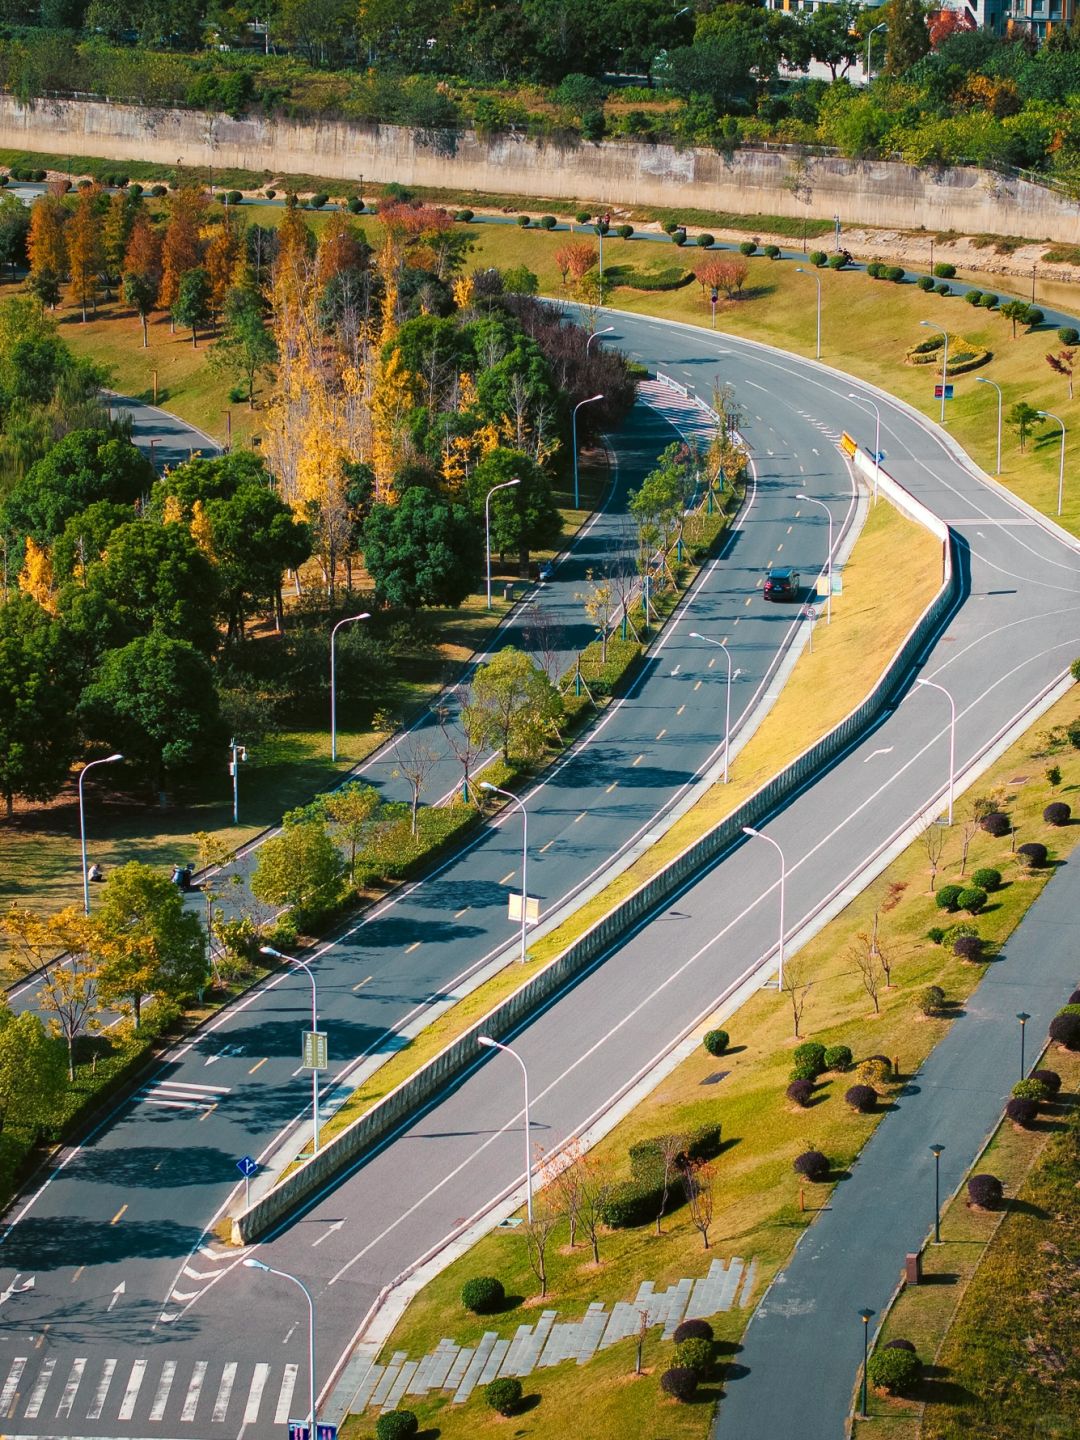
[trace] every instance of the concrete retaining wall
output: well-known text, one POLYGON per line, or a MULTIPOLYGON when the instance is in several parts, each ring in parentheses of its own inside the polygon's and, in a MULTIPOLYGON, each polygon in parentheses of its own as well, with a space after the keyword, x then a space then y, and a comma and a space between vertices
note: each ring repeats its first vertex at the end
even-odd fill
MULTIPOLYGON (((417 1110, 462 1076, 481 1054, 476 1038, 484 1033, 500 1039, 605 954, 635 924, 669 900, 673 894, 740 840, 743 825, 756 825, 830 762, 883 711, 915 660, 959 597, 960 578, 947 526, 882 470, 878 490, 942 541, 944 578, 941 589, 902 643, 870 695, 837 726, 808 749, 730 815, 598 921, 562 953, 366 1113, 329 1141, 318 1155, 307 1160, 258 1201, 232 1219, 233 1243, 246 1243, 259 1236, 327 1184, 349 1164, 415 1116, 417 1110)), ((874 466, 860 451, 854 458, 855 467, 872 482, 874 466)))
POLYGON ((637 143, 547 142, 512 136, 479 137, 474 131, 434 132, 337 120, 237 119, 185 110, 154 110, 103 101, 47 100, 24 104, 8 94, 0 96, 0 147, 187 166, 238 167, 271 175, 305 174, 351 182, 366 180, 597 203, 675 207, 831 220, 837 213, 844 224, 903 229, 955 230, 964 233, 1006 233, 1080 244, 1080 208, 1055 191, 1024 181, 970 168, 921 169, 896 163, 829 156, 800 159, 791 151, 742 149, 729 156, 709 150, 637 143))

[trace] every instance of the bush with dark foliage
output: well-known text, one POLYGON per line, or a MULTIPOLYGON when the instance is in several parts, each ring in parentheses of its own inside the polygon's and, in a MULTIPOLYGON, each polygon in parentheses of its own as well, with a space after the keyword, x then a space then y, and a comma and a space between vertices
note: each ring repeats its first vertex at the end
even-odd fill
POLYGON ((815 1150, 809 1150, 799 1155, 793 1162, 794 1171, 814 1183, 820 1183, 827 1179, 829 1172, 829 1162, 827 1158, 822 1152, 815 1150))
POLYGON ((1068 1050, 1073 1052, 1080 1051, 1080 1016, 1068 1014, 1059 1014, 1051 1021, 1048 1032, 1050 1040, 1068 1050))
POLYGON ((1011 828, 1011 822, 1009 816, 1003 812, 997 811, 991 811, 982 818, 981 824, 984 831, 994 837, 999 838, 1009 835, 1011 828))
POLYGON ((488 1383, 484 1388, 484 1399, 489 1408, 506 1417, 515 1413, 522 1399, 522 1385, 519 1379, 511 1377, 500 1377, 488 1383))
POLYGON ((1071 816, 1071 809, 1068 803, 1057 801, 1045 806, 1043 813, 1043 820, 1049 824, 1059 827, 1069 824, 1071 816))
POLYGON ((872 1086, 864 1085, 856 1085, 849 1088, 845 1095, 845 1101, 851 1108, 860 1113, 870 1113, 874 1109, 878 1097, 877 1093, 872 1086))
POLYGON ((977 1174, 969 1179, 967 1186, 969 1199, 972 1204, 987 1210, 995 1209, 1001 1204, 1003 1197, 1003 1186, 998 1178, 989 1174, 977 1174))
POLYGON ((815 1089, 815 1081, 810 1078, 801 1078, 793 1081, 787 1086, 786 1093, 787 1098, 800 1107, 805 1107, 812 1097, 815 1089))
POLYGON ((663 1373, 660 1383, 663 1391, 681 1402, 685 1403, 692 1400, 697 1389, 698 1377, 694 1371, 686 1367, 672 1367, 663 1373))
POLYGON ((710 1324, 705 1319, 690 1319, 682 1321, 675 1329, 673 1339, 677 1345, 691 1339, 703 1339, 711 1342, 715 1336, 710 1324))
POLYGON ((1037 869, 1045 866, 1048 856, 1047 847, 1039 842, 1028 842, 1017 847, 1017 854, 1029 869, 1037 869))
POLYGON ((1032 1072, 1030 1078, 1040 1081, 1045 1088, 1049 1097, 1055 1096, 1060 1092, 1062 1083, 1060 1075, 1056 1072, 1046 1069, 1040 1069, 1032 1072))
POLYGON ((1038 1112, 1038 1103, 1031 1099, 1016 1097, 1009 1099, 1005 1107, 1005 1114, 1010 1121, 1023 1128, 1028 1128, 1036 1119, 1038 1112))
POLYGON ((704 1047, 711 1056, 718 1057, 723 1055, 729 1043, 729 1034, 723 1029, 714 1029, 706 1033, 703 1041, 704 1047))

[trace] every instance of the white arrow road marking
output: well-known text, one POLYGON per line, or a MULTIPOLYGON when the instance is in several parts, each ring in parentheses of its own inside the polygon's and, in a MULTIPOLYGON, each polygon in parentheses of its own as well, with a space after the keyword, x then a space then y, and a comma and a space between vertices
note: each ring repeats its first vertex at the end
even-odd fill
POLYGON ((332 1234, 342 1228, 345 1222, 343 1218, 330 1224, 324 1233, 319 1236, 316 1240, 312 1242, 312 1248, 319 1245, 332 1234))
POLYGON ((189 1301, 198 1297, 201 1291, 187 1292, 183 1292, 177 1289, 173 1289, 170 1293, 170 1299, 182 1303, 189 1301))
POLYGON ((893 746, 878 748, 865 758, 863 763, 868 763, 869 760, 874 758, 879 755, 891 754, 894 748, 893 746))
POLYGON ((14 1295, 24 1293, 34 1288, 36 1282, 35 1277, 31 1276, 21 1285, 17 1284, 21 1272, 17 1272, 10 1286, 0 1294, 0 1306, 14 1295))
POLYGON ((120 1282, 112 1293, 112 1296, 107 1307, 107 1312, 112 1310, 121 1296, 126 1292, 126 1282, 120 1282))

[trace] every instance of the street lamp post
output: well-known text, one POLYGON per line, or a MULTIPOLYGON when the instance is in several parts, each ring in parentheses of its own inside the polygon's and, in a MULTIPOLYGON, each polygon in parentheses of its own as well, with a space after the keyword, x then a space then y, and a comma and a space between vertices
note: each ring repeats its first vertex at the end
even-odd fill
POLYGON ((579 477, 578 454, 576 436, 577 412, 584 405, 597 402, 605 398, 602 394, 598 394, 577 403, 573 408, 572 415, 572 443, 573 465, 574 495, 574 508, 579 509, 579 477))
POLYGON ((593 331, 587 338, 586 345, 586 358, 588 358, 590 347, 593 342, 598 336, 613 332, 615 328, 612 324, 600 330, 593 331))
POLYGON ((744 826, 742 831, 748 835, 765 841, 771 845, 779 855, 781 868, 780 876, 779 923, 778 953, 779 957, 778 980, 778 989, 783 990, 783 975, 785 926, 786 859, 780 845, 773 839, 754 827, 744 826))
POLYGON ((238 786, 239 764, 247 760, 247 753, 246 746, 239 744, 234 737, 230 742, 230 753, 229 772, 232 779, 233 799, 233 823, 238 824, 238 786))
POLYGON ((316 1440, 316 1393, 315 1370, 315 1310, 313 1297, 307 1286, 294 1275, 270 1266, 254 1257, 249 1256, 242 1261, 246 1267, 254 1269, 289 1280, 302 1290, 307 1301, 309 1313, 309 1440, 316 1440))
POLYGON ((948 794, 948 824, 952 826, 953 820, 955 773, 956 704, 952 695, 943 685, 921 677, 916 680, 917 684, 936 689, 946 696, 949 702, 951 718, 950 723, 949 775, 948 794))
POLYGON ((485 499, 485 544, 486 566, 486 606, 489 611, 492 607, 492 577, 491 554, 490 521, 490 505, 491 497, 499 490, 517 486, 521 483, 518 477, 492 487, 488 492, 485 499))
POLYGON ((816 327, 816 358, 821 359, 821 329, 822 307, 822 289, 820 277, 812 272, 800 267, 796 267, 796 273, 808 274, 815 281, 817 288, 816 327))
POLYGON ((712 645, 722 650, 725 656, 727 672, 726 685, 724 758, 724 784, 728 784, 729 774, 729 758, 731 719, 731 689, 734 676, 739 675, 739 671, 732 672, 732 658, 725 640, 716 640, 696 632, 690 632, 690 637, 712 645))
POLYGON ((934 1157, 935 1167, 934 1231, 934 1244, 941 1244, 940 1229, 940 1156, 944 1148, 941 1144, 931 1144, 930 1149, 934 1157))
POLYGON ((863 1309, 858 1312, 863 1324, 863 1362, 861 1388, 861 1418, 867 1418, 868 1413, 867 1404, 868 1398, 867 1383, 868 1346, 869 1322, 875 1312, 869 1309, 863 1309))
POLYGON ((603 249, 604 227, 602 216, 598 215, 595 221, 595 229, 598 236, 599 246, 599 258, 598 262, 599 274, 599 291, 602 304, 603 290, 603 249))
POLYGON ((948 356, 949 339, 947 330, 935 325, 931 322, 923 320, 919 323, 924 327, 933 329, 939 332, 944 338, 941 392, 940 422, 944 425, 945 421, 945 413, 947 382, 948 356))
POLYGON ((1002 403, 1003 403, 1001 386, 996 382, 985 377, 976 377, 976 382, 993 386, 997 393, 997 431, 996 454, 996 467, 995 474, 1000 475, 1001 471, 1002 423, 1002 403))
POLYGON ((1026 1012, 1018 1012, 1017 1017, 1020 1024, 1020 1078, 1022 1081, 1025 1077, 1025 1038, 1026 1022, 1032 1017, 1026 1012))
POLYGON ((528 1072, 523 1059, 516 1050, 486 1035, 478 1036, 477 1043, 484 1048, 495 1049, 511 1055, 521 1067, 524 1083, 524 1118, 527 1202, 527 1215, 530 1225, 533 1219, 532 1162, 530 1136, 530 1117, 528 1072))
POLYGON ((881 450, 880 446, 881 418, 879 406, 876 402, 868 397, 861 396, 853 392, 848 392, 848 397, 873 409, 876 418, 875 433, 874 458, 875 462, 873 499, 876 506, 878 496, 881 450))
POLYGON ((796 497, 800 501, 814 504, 825 510, 828 521, 828 546, 827 569, 828 590, 827 599, 827 624, 831 624, 831 609, 833 570, 833 519, 831 511, 826 503, 800 492, 796 497))
POLYGON ((522 855, 522 897, 520 955, 520 963, 524 964, 527 959, 527 909, 528 899, 527 876, 528 842, 528 813, 522 800, 514 794, 488 782, 480 782, 480 789, 499 794, 516 806, 521 811, 523 822, 522 855))
POLYGON ((1066 436, 1066 427, 1064 421, 1058 416, 1048 411, 1038 411, 1039 417, 1053 420, 1061 426, 1061 437, 1057 507, 1057 516, 1062 514, 1066 436))
MULTIPOLYGON (((306 972, 310 981, 312 998, 311 1021, 312 1032, 318 1032, 317 1018, 318 1013, 317 998, 317 987, 314 973, 307 962, 285 954, 270 946, 264 945, 259 948, 261 953, 287 962, 306 972)), ((319 1124, 319 1098, 318 1069, 312 1066, 313 1148, 313 1154, 318 1152, 320 1139, 319 1124)))
POLYGON ((332 761, 336 761, 336 635, 339 629, 348 624, 369 619, 371 614, 365 612, 354 616, 345 618, 336 623, 332 628, 330 640, 330 678, 331 700, 331 733, 332 761))
POLYGON ((874 34, 887 29, 887 24, 883 22, 872 28, 867 36, 866 82, 868 87, 871 79, 871 40, 874 34))
POLYGON ((78 783, 79 821, 84 904, 84 914, 89 915, 90 911, 85 821, 83 781, 88 771, 96 765, 107 764, 121 761, 124 757, 119 752, 106 757, 92 761, 83 767, 79 774, 78 783))

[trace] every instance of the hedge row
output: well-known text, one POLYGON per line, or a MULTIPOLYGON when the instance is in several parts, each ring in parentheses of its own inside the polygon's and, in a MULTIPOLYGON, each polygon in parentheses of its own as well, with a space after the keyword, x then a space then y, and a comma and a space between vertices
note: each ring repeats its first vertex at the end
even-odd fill
MULTIPOLYGON (((617 1185, 604 1203, 602 1219, 610 1228, 629 1228, 654 1222, 661 1213, 665 1213, 679 1201, 678 1160, 674 1172, 669 1176, 668 1195, 664 1195, 662 1142, 659 1137, 634 1144, 629 1151, 631 1177, 617 1185)), ((721 1125, 701 1126, 688 1137, 682 1159, 709 1160, 718 1156, 721 1148, 721 1125)))

